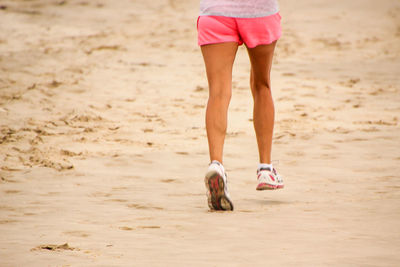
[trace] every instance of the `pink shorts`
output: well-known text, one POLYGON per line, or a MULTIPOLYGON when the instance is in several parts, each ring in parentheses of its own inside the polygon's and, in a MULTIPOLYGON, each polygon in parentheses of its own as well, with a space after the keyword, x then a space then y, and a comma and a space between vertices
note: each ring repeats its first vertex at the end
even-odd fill
POLYGON ((200 46, 210 44, 229 42, 236 42, 241 46, 244 42, 248 48, 253 48, 262 44, 269 44, 279 39, 281 35, 281 17, 279 13, 277 13, 269 16, 253 18, 240 18, 217 16, 199 16, 197 23, 198 37, 198 43, 200 46))

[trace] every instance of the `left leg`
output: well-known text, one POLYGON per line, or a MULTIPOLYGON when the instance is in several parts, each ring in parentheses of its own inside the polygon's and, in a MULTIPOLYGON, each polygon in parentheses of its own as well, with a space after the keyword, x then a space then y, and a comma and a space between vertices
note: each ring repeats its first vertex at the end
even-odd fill
POLYGON ((256 190, 267 190, 283 188, 284 187, 282 178, 271 165, 271 151, 274 122, 274 105, 271 92, 270 72, 272 64, 272 59, 276 42, 274 42, 268 45, 260 45, 254 48, 247 49, 248 51, 251 63, 251 88, 254 100, 253 121, 257 139, 260 162, 265 164, 259 166, 257 173, 258 184, 256 190))
POLYGON ((253 120, 258 146, 260 163, 271 163, 271 152, 274 123, 274 105, 271 92, 270 72, 272 64, 272 60, 276 41, 267 45, 260 45, 253 48, 248 48, 248 52, 251 64, 250 84, 254 102, 253 115, 253 120))

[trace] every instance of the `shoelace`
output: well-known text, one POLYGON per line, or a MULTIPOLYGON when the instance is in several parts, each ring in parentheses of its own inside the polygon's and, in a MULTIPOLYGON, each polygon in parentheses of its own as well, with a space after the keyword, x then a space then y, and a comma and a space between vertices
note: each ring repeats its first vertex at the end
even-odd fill
POLYGON ((279 182, 283 182, 283 180, 281 176, 277 173, 275 169, 273 169, 273 172, 278 181, 279 182))
POLYGON ((279 183, 282 183, 283 181, 282 177, 279 175, 275 169, 274 167, 272 171, 268 168, 262 168, 259 170, 257 170, 257 175, 262 171, 267 171, 272 173, 279 183))

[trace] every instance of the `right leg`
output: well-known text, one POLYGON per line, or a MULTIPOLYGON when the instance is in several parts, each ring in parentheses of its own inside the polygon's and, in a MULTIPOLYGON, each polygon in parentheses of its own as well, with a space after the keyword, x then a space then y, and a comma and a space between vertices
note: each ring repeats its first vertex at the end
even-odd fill
POLYGON ((209 96, 206 113, 206 125, 209 148, 210 158, 211 163, 205 177, 205 184, 207 189, 208 203, 211 210, 233 210, 233 205, 228 192, 226 180, 226 174, 222 165, 224 141, 227 127, 227 113, 229 104, 231 97, 232 69, 238 46, 237 42, 228 42, 200 46, 203 54, 209 86, 209 96), (212 162, 215 160, 219 162, 212 162))
POLYGON ((227 126, 227 114, 229 103, 231 98, 232 68, 238 47, 238 43, 234 42, 225 42, 227 43, 222 43, 206 45, 201 46, 201 49, 205 64, 209 87, 209 96, 206 113, 206 125, 209 148, 210 161, 216 160, 222 163, 223 159, 223 150, 224 142, 227 126))

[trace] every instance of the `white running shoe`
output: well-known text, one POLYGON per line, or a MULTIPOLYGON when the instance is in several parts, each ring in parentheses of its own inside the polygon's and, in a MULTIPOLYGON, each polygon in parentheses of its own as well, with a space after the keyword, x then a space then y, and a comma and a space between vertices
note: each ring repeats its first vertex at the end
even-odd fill
POLYGON ((233 210, 233 204, 230 198, 227 186, 227 176, 224 169, 223 165, 217 161, 213 161, 209 166, 208 170, 205 176, 205 185, 207 189, 208 206, 212 210, 226 210, 230 211, 233 210))
POLYGON ((284 185, 282 177, 276 172, 275 168, 273 168, 272 172, 270 168, 262 168, 259 170, 257 170, 257 178, 258 184, 256 189, 259 190, 272 190, 284 188, 284 185))

